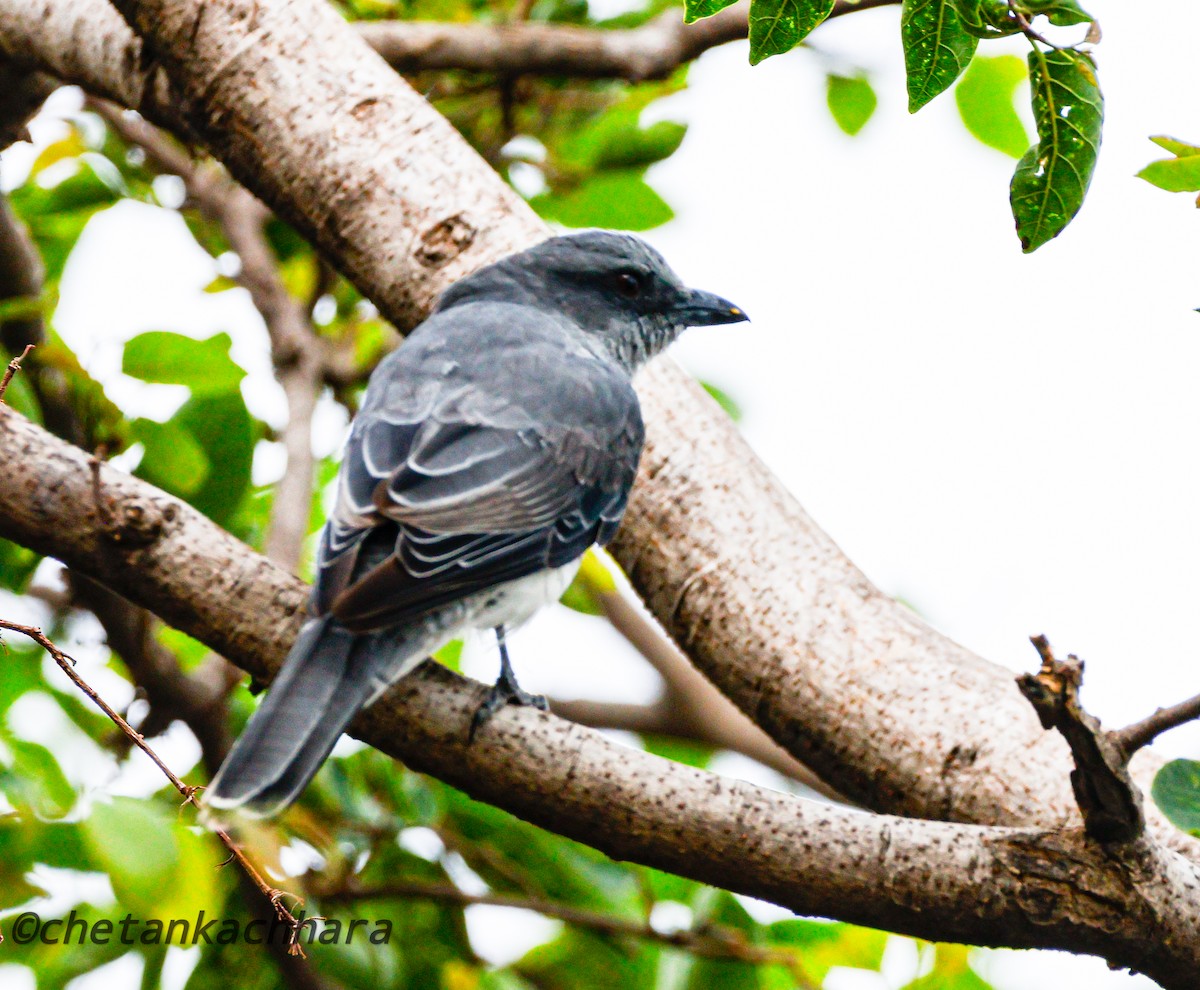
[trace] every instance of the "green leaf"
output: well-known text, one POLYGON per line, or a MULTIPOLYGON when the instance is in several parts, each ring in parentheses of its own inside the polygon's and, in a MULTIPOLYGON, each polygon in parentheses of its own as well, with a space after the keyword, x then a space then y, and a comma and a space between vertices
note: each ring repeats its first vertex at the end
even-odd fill
POLYGON ((246 372, 228 356, 232 338, 224 332, 203 340, 165 331, 154 331, 137 335, 125 344, 122 367, 124 373, 147 382, 185 385, 195 394, 226 393, 237 389, 246 372))
POLYGON ((740 404, 724 390, 710 382, 700 381, 701 385, 705 390, 736 423, 742 419, 743 414, 740 404))
POLYGON ((909 112, 914 113, 948 88, 969 65, 978 43, 977 38, 967 31, 952 0, 904 0, 901 15, 901 35, 905 60, 909 112))
POLYGON ((183 405, 171 420, 195 439, 205 454, 210 469, 199 486, 187 496, 187 501, 218 523, 236 531, 235 535, 242 535, 239 527, 231 525, 251 489, 251 473, 254 449, 258 436, 256 421, 251 417, 239 390, 226 393, 204 393, 196 395, 183 405))
POLYGON ((1200 147, 1163 136, 1150 138, 1153 142, 1177 157, 1155 161, 1138 172, 1137 176, 1158 187, 1170 192, 1200 192, 1200 147))
POLYGON ((1166 763, 1155 776, 1151 791, 1152 798, 1166 817, 1178 828, 1200 837, 1200 761, 1177 759, 1166 763))
POLYGON ((1153 136, 1149 139, 1160 147, 1179 157, 1188 157, 1200 155, 1200 146, 1181 141, 1167 136, 1153 136))
POLYGON ((110 804, 97 803, 82 825, 85 843, 92 857, 109 876, 113 889, 123 906, 144 917, 164 919, 195 918, 199 910, 214 914, 223 898, 219 886, 235 882, 232 874, 223 875, 213 868, 221 861, 212 834, 187 828, 177 814, 150 801, 116 797, 110 804))
POLYGON ((685 0, 685 21, 690 23, 701 18, 710 16, 731 5, 738 0, 685 0))
POLYGON ((643 231, 669 221, 674 215, 669 205, 643 179, 638 170, 615 170, 600 173, 582 183, 571 191, 559 194, 545 194, 534 198, 530 203, 540 215, 569 227, 598 227, 643 231))
POLYGON ((1021 27, 1005 0, 953 0, 961 22, 964 29, 977 38, 1000 38, 1021 32, 1021 27))
POLYGON ((160 886, 179 869, 180 850, 169 820, 150 802, 117 797, 111 804, 97 803, 83 824, 85 840, 93 857, 109 875, 118 898, 128 909, 143 912, 152 917, 164 917, 159 908, 160 886))
POLYGON ((1068 26, 1090 22, 1094 19, 1074 0, 1022 0, 1021 6, 1030 14, 1045 16, 1054 26, 1068 26))
POLYGON ((37 553, 10 541, 0 538, 0 587, 20 593, 24 591, 42 559, 37 553))
POLYGON ((132 437, 144 445, 145 453, 135 473, 136 476, 185 499, 195 493, 209 474, 209 460, 204 450, 189 431, 174 420, 162 423, 146 419, 136 419, 131 425, 132 437))
POLYGON ((752 0, 749 17, 750 63, 754 65, 771 56, 789 51, 830 15, 834 5, 834 0, 752 0))
POLYGON ((68 812, 74 803, 76 795, 53 754, 42 745, 17 738, 5 730, 0 736, 9 755, 6 765, 0 768, 0 790, 16 808, 32 810, 39 818, 60 818, 68 812))
POLYGON ((851 77, 829 74, 827 78, 827 103, 834 120, 842 131, 851 136, 855 135, 862 129, 872 116, 877 106, 877 97, 869 81, 865 75, 851 77))
POLYGON ((1019 159, 1030 145, 1030 138, 1014 106, 1014 97, 1017 87, 1026 77, 1026 67, 1019 57, 1011 55, 988 57, 981 55, 973 59, 955 90, 955 98, 961 118, 968 131, 986 146, 1019 159))
POLYGON ((1094 62, 1088 54, 1070 50, 1035 51, 1028 58, 1034 114, 1040 139, 1020 160, 1010 186, 1010 201, 1023 251, 1031 252, 1062 232, 1081 207, 1095 167, 1101 140, 1103 101, 1096 76, 1094 62))
MULTIPOLYGON (((715 927, 734 933, 739 933, 751 944, 755 943, 761 927, 753 919, 737 899, 727 891, 710 888, 701 892, 696 899, 696 927, 701 929, 715 927)), ((684 990, 706 990, 717 987, 727 990, 759 990, 759 971, 755 965, 737 961, 696 958, 691 964, 684 990)))

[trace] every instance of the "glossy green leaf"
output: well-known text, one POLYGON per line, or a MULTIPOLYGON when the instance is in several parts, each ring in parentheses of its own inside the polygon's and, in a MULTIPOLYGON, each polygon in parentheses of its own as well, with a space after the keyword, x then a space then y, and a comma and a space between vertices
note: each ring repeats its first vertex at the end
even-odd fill
POLYGON ((1103 98, 1099 88, 1093 60, 1085 53, 1069 49, 1031 52, 1028 62, 1032 89, 1032 103, 1040 141, 1022 156, 1010 185, 1010 201, 1023 251, 1031 252, 1059 234, 1080 210, 1093 173, 1100 145, 1103 116, 1103 98))
POLYGON ((738 0, 685 0, 685 21, 690 23, 701 18, 710 16, 731 5, 738 0))
POLYGON ((863 75, 848 77, 829 73, 827 77, 827 103, 834 120, 842 131, 851 136, 858 134, 872 116, 877 106, 877 97, 867 77, 863 75))
POLYGON ((1177 828, 1200 837, 1200 761, 1177 759, 1166 763, 1158 772, 1154 780, 1151 791, 1152 798, 1163 813, 1177 828))
POLYGON ((955 90, 955 98, 960 115, 968 131, 986 146, 1019 159, 1030 145, 1030 137, 1014 106, 1016 88, 1026 79, 1026 68, 1021 59, 1012 55, 990 57, 980 55, 973 59, 955 90))
POLYGON ((1175 157, 1153 162, 1138 172, 1137 176, 1158 187, 1170 192, 1200 192, 1200 147, 1165 136, 1151 137, 1151 141, 1173 154, 1175 157))
POLYGON ((905 62, 909 112, 914 113, 948 88, 969 65, 978 43, 977 38, 965 29, 953 0, 904 0, 901 15, 901 33, 905 62))
POLYGON ((161 423, 146 419, 137 419, 131 425, 133 438, 144 445, 145 452, 135 474, 154 485, 185 499, 196 492, 209 474, 209 460, 204 450, 192 435, 175 420, 161 423))
POLYGON ((185 385, 195 394, 226 393, 237 389, 246 372, 228 356, 232 338, 224 332, 200 341, 174 332, 153 331, 138 335, 127 342, 123 353, 122 370, 127 374, 147 382, 185 385))
POLYGON ((828 17, 834 6, 834 0, 752 0, 749 17, 750 64, 757 64, 767 58, 791 50, 828 17))
POLYGON ((599 227, 641 231, 658 226, 672 219, 674 214, 669 205, 644 181, 639 170, 619 170, 598 173, 569 192, 537 196, 530 203, 541 216, 569 227, 599 227))

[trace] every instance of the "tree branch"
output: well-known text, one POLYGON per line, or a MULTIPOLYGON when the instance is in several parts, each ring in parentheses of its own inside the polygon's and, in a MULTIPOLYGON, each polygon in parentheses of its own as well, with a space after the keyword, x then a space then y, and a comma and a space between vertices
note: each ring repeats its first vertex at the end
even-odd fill
MULTIPOLYGON (((609 29, 520 21, 506 24, 444 23, 421 21, 364 21, 355 25, 364 39, 399 73, 454 69, 508 75, 543 75, 582 78, 617 78, 632 82, 664 78, 710 49, 748 36, 748 3, 739 3, 688 25, 679 10, 671 9, 647 24, 632 29, 609 29)), ((858 3, 838 0, 830 15, 830 19, 861 10, 896 4, 899 0, 864 0, 858 3)))
MULTIPOLYGON (((466 743, 467 728, 486 688, 426 663, 355 720, 351 733, 392 756, 534 823, 595 846, 617 858, 632 860, 781 904, 804 914, 826 916, 929 938, 992 945, 1056 947, 1100 954, 1116 965, 1132 966, 1171 987, 1191 987, 1200 960, 1193 919, 1200 913, 1200 868, 1146 836, 1108 851, 1086 839, 1081 830, 1012 829, 907 820, 822 805, 690 768, 609 742, 594 732, 534 710, 507 708, 493 719, 473 746, 466 743)), ((105 579, 133 601, 156 611, 263 680, 277 669, 300 621, 304 586, 182 502, 105 464, 99 465, 104 511, 96 506, 89 457, 0 406, 0 533, 105 579)))
POLYGON ((1132 756, 1135 752, 1151 743, 1162 733, 1200 717, 1200 694, 1190 699, 1168 707, 1160 708, 1154 713, 1143 720, 1112 733, 1116 741, 1128 756, 1132 756))
POLYGON ((45 99, 58 87, 58 82, 46 73, 25 70, 0 57, 0 151, 4 150, 17 141, 30 140, 26 124, 37 113, 45 99))

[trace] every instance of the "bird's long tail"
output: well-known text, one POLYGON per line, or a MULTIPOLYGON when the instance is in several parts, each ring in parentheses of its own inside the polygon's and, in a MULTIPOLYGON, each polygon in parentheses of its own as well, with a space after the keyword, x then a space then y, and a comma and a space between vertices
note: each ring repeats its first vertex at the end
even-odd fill
POLYGON ((263 817, 271 815, 293 802, 314 776, 353 717, 385 687, 420 662, 424 655, 424 636, 399 634, 357 635, 338 626, 328 615, 307 621, 265 697, 204 794, 204 803, 215 809, 241 808, 244 813, 263 817))

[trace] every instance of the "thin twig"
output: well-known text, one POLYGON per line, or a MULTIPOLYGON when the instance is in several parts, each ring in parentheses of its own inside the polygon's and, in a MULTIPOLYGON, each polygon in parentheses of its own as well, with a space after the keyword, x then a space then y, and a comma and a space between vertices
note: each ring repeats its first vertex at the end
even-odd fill
POLYGON ((26 345, 22 353, 18 356, 14 356, 8 364, 3 377, 0 381, 0 402, 3 402, 3 398, 10 383, 15 374, 21 368, 21 363, 34 347, 35 345, 31 343, 26 345))
POLYGON ((815 985, 803 970, 796 952, 786 948, 760 946, 748 941, 742 933, 723 925, 711 924, 701 928, 672 931, 659 931, 647 923, 539 898, 492 893, 470 894, 452 885, 406 880, 392 880, 384 884, 367 887, 349 883, 314 893, 323 901, 338 902, 401 898, 429 899, 462 906, 487 905, 527 910, 609 936, 639 938, 680 949, 704 958, 734 960, 754 964, 786 966, 800 987, 815 990, 815 985))
MULTIPOLYGON (((39 628, 0 619, 0 627, 26 636, 44 649, 78 688, 117 725, 129 740, 145 753, 189 804, 201 810, 195 795, 203 788, 186 784, 169 768, 136 730, 117 712, 76 672, 73 659, 57 647, 39 628)), ((298 939, 301 924, 280 900, 287 893, 270 885, 244 853, 228 832, 218 827, 213 830, 220 840, 230 851, 231 855, 262 894, 268 898, 278 917, 289 929, 289 954, 304 957, 305 953, 298 939)))
POLYGON ((1192 698, 1172 706, 1161 708, 1143 720, 1111 733, 1115 740, 1122 748, 1128 757, 1154 740, 1158 735, 1200 717, 1200 694, 1192 698))

